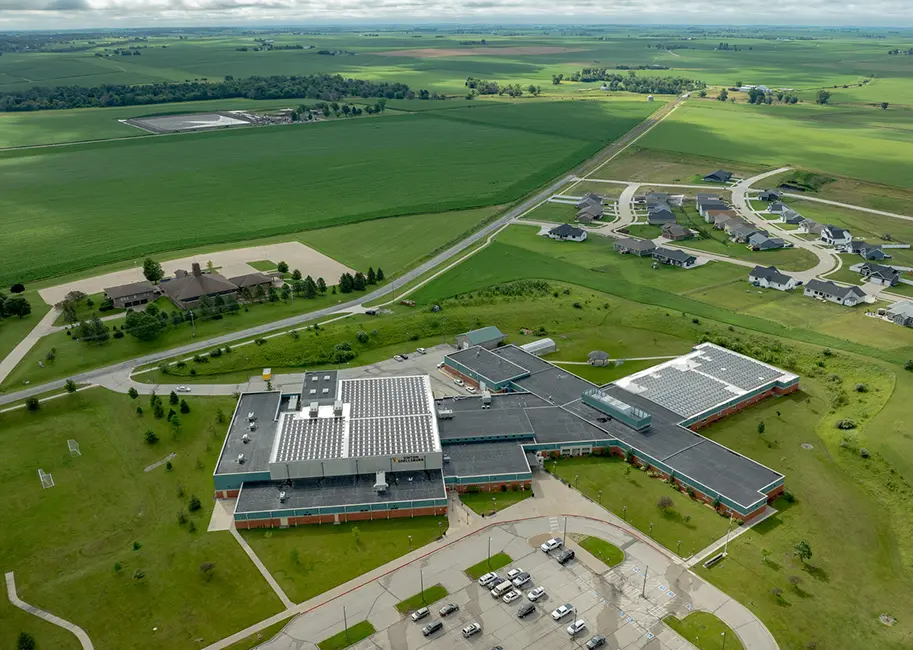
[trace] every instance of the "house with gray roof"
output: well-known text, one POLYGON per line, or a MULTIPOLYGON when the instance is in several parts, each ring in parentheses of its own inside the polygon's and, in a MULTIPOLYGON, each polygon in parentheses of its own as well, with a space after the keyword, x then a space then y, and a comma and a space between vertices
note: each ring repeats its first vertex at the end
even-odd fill
POLYGON ((257 272, 233 277, 227 280, 236 286, 240 290, 256 291, 258 287, 262 287, 266 291, 273 285, 273 278, 263 273, 257 272))
POLYGON ((582 198, 575 203, 575 207, 579 210, 589 206, 597 206, 601 207, 603 203, 602 197, 591 192, 586 192, 582 198))
POLYGON ((785 210, 780 213, 778 221, 787 224, 797 225, 804 221, 804 217, 793 209, 787 207, 785 210))
POLYGON ((177 306, 182 309, 194 308, 203 296, 213 298, 217 296, 235 296, 238 290, 236 286, 218 273, 203 273, 199 263, 193 262, 190 273, 183 270, 176 271, 174 278, 161 283, 160 288, 168 298, 177 306))
POLYGON ((822 227, 820 238, 823 243, 837 247, 849 244, 852 240, 852 234, 847 230, 831 224, 828 224, 822 227))
POLYGON ((614 250, 624 254, 631 254, 643 257, 652 255, 656 248, 655 244, 651 240, 628 237, 616 241, 613 245, 614 250))
POLYGON ((568 241, 581 242, 587 239, 588 233, 583 229, 572 226, 569 224, 563 224, 549 230, 548 235, 550 238, 561 241, 568 241))
POLYGON ((766 232, 756 226, 745 222, 737 223, 730 222, 725 229, 730 236, 731 240, 737 243, 746 243, 752 235, 759 234, 767 236, 766 232))
POLYGON ((763 266, 756 266, 749 274, 749 282, 756 286, 767 288, 771 288, 782 291, 788 291, 796 288, 796 282, 795 278, 782 273, 774 266, 765 267, 763 266))
POLYGON ((860 267, 860 272, 864 280, 878 284, 890 286, 895 286, 900 281, 900 274, 898 270, 890 266, 878 264, 874 262, 865 262, 860 267))
POLYGON ((153 301, 158 297, 159 293, 157 288, 151 283, 147 281, 140 282, 121 285, 104 289, 105 296, 111 300, 115 308, 122 309, 143 305, 153 301))
POLYGON ((487 326, 479 329, 472 330, 457 336, 455 340, 456 346, 461 349, 467 349, 471 347, 478 346, 487 349, 493 349, 505 341, 506 335, 501 332, 496 326, 487 326))
POLYGON ((727 171, 721 170, 717 170, 703 177, 703 181, 707 182, 726 183, 730 181, 733 175, 732 173, 727 171))
POLYGON ((747 241, 748 245, 754 250, 772 250, 789 247, 786 241, 781 238, 771 237, 762 232, 758 232, 751 235, 747 241))
POLYGON ((696 201, 696 207, 700 215, 706 219, 706 212, 710 210, 727 210, 731 209, 729 204, 716 195, 698 194, 696 201))
POLYGON ((810 297, 825 300, 846 306, 853 307, 860 303, 865 301, 865 292, 859 287, 854 285, 850 286, 840 286, 830 281, 824 281, 816 279, 812 279, 805 286, 804 295, 810 297))
POLYGON ((789 208, 783 203, 779 201, 774 201, 769 204, 766 210, 767 213, 774 214, 780 214, 789 208))
POLYGON ((590 203, 578 210, 576 217, 578 221, 591 222, 602 217, 604 212, 601 204, 590 203))
POLYGON ((884 314, 886 318, 899 325, 909 327, 913 327, 913 301, 908 300, 904 300, 895 303, 884 309, 884 314))
POLYGON ((588 355, 588 363, 593 366, 602 366, 607 365, 610 359, 610 355, 604 351, 591 351, 588 355))
POLYGON ((713 227, 717 229, 723 229, 727 222, 733 219, 740 219, 735 211, 729 209, 725 210, 709 210, 704 213, 705 222, 713 224, 713 227))
POLYGON ((757 199, 761 201, 779 201, 781 197, 781 193, 777 192, 778 191, 767 189, 769 190, 763 190, 758 193, 757 199))
POLYGON ((798 224, 798 231, 803 233, 816 235, 820 236, 823 229, 822 225, 810 219, 805 219, 798 224))
POLYGON ((662 225, 675 222, 675 216, 670 206, 664 202, 656 205, 649 209, 647 220, 650 225, 662 225))
POLYGON ((693 234, 691 230, 677 223, 671 223, 663 225, 662 229, 662 237, 675 241, 690 238, 693 234))
POLYGON ((697 261, 696 256, 681 250, 662 247, 658 247, 653 253, 653 257, 655 261, 662 264, 674 266, 687 269, 695 266, 697 261))
POLYGON ((854 240, 840 247, 843 252, 857 254, 867 260, 874 261, 881 261, 892 257, 884 251, 881 245, 869 243, 861 240, 854 240))

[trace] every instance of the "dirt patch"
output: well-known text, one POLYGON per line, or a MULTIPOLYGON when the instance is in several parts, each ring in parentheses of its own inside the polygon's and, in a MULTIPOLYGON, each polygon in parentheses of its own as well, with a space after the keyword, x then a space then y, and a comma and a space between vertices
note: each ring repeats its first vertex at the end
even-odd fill
POLYGON ((586 51, 579 48, 568 48, 549 46, 518 46, 516 47, 479 47, 463 49, 449 49, 421 48, 389 51, 376 53, 385 56, 396 56, 418 58, 437 58, 471 56, 509 56, 542 55, 586 51))

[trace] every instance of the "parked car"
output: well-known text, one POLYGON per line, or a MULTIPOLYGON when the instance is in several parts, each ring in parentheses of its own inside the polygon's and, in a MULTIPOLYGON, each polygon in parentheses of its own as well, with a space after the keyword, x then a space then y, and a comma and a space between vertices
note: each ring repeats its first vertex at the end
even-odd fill
POLYGON ((423 355, 426 354, 426 349, 422 347, 418 347, 417 349, 416 347, 416 352, 423 355))
POLYGON ((531 590, 527 595, 527 597, 529 600, 534 602, 545 596, 546 592, 545 587, 540 586, 531 590))
POLYGON ((422 629, 423 636, 427 637, 435 632, 439 631, 443 627, 443 623, 439 620, 431 622, 422 629))
POLYGON ((412 620, 416 622, 428 616, 431 613, 427 607, 422 607, 411 614, 412 620))
POLYGON ((556 558, 559 564, 563 565, 575 557, 575 551, 571 549, 566 549, 559 554, 558 554, 556 558))
POLYGON ((398 354, 393 356, 393 359, 398 361, 400 362, 404 361, 404 358, 400 355, 398 354))
POLYGON ((587 641, 586 646, 587 650, 594 650, 606 644, 606 637, 600 634, 593 637, 587 641))
POLYGON ((481 625, 474 622, 462 628, 462 634, 464 638, 468 638, 477 633, 481 632, 481 625))
POLYGON ((570 624, 567 628, 567 633, 572 636, 576 635, 586 627, 586 623, 583 619, 579 619, 570 624))
POLYGON ((458 610, 459 608, 457 604, 453 603, 449 603, 440 608, 439 612, 440 616, 445 617, 450 614, 458 610))
POLYGON ((495 577, 488 585, 486 585, 489 590, 493 590, 499 586, 507 581, 503 578, 499 577, 495 577))
POLYGON ((475 387, 471 386, 467 386, 466 389, 469 393, 473 394, 475 393, 477 389, 475 387))
POLYGON ((512 582, 516 588, 522 587, 530 582, 531 577, 528 572, 522 572, 513 578, 512 582))
POLYGON ((404 353, 401 353, 400 356, 405 360, 407 360, 409 358, 408 354, 404 353))
POLYGON ((439 369, 443 368, 445 365, 446 364, 442 361, 443 362, 439 362, 436 367, 439 369))
POLYGON ((494 587, 490 592, 493 598, 501 598, 507 594, 508 592, 512 591, 512 584, 508 581, 502 579, 501 583, 494 587))
POLYGON ((559 620, 565 616, 570 614, 575 611, 574 606, 569 603, 567 603, 560 606, 554 610, 551 614, 554 620, 559 620))
POLYGON ((549 540, 542 544, 540 547, 542 551, 547 553, 558 548, 562 546, 563 543, 561 539, 556 537, 549 540))
POLYGON ((481 586, 486 586, 494 580, 500 576, 495 572, 490 572, 481 576, 478 580, 478 584, 481 586))
POLYGON ((454 384, 460 386, 464 386, 464 381, 461 379, 457 378, 455 379, 454 380, 454 384))
POLYGON ((503 601, 508 604, 518 599, 522 596, 522 592, 512 589, 506 593, 503 597, 503 601))
POLYGON ((507 579, 512 580, 519 575, 524 572, 522 568, 517 567, 508 571, 506 575, 507 575, 507 579))
POLYGON ((177 387, 176 391, 180 393, 189 393, 191 392, 191 388, 187 386, 183 385, 181 385, 177 387))
POLYGON ((527 603, 520 607, 517 613, 519 618, 524 618, 530 614, 535 610, 535 606, 531 603, 527 603))

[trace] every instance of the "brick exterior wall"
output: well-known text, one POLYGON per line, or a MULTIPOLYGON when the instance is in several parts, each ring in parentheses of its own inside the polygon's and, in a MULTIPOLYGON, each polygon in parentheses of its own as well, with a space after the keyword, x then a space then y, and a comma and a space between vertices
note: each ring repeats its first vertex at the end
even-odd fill
POLYGON ((222 499, 231 498, 235 498, 239 495, 240 489, 234 489, 232 490, 217 490, 215 493, 215 498, 222 499))
POLYGON ((780 396, 792 393, 798 391, 799 387, 798 383, 784 389, 775 387, 729 407, 718 413, 712 415, 689 426, 692 431, 698 431, 710 424, 760 402, 772 396, 780 396))
POLYGON ((488 483, 462 484, 447 486, 448 491, 454 490, 460 494, 468 492, 470 487, 477 487, 484 492, 501 492, 503 485, 505 491, 513 491, 515 485, 517 490, 524 489, 531 489, 531 480, 520 480, 516 481, 512 481, 488 483))
MULTIPOLYGON (((448 506, 433 506, 423 508, 360 512, 344 513, 339 514, 339 521, 343 523, 370 520, 380 520, 407 517, 442 515, 446 515, 448 506)), ((288 526, 293 526, 317 524, 335 524, 335 516, 331 514, 293 517, 288 517, 288 526)), ((237 529, 272 528, 281 526, 281 518, 238 521, 234 522, 237 529)))

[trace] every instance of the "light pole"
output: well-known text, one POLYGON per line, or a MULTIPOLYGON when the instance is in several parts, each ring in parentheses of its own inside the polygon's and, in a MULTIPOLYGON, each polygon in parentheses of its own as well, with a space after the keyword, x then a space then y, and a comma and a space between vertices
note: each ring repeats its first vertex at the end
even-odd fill
POLYGON ((680 550, 681 540, 678 540, 677 543, 677 549, 676 554, 679 555, 680 555, 680 550))
POLYGON ((425 602, 425 597, 423 585, 423 571, 420 567, 420 592, 422 595, 422 600, 423 604, 427 604, 425 602))
POLYGON ((438 521, 439 531, 439 537, 443 536, 442 535, 442 523, 444 523, 440 520, 438 521))
POLYGON ((724 630, 721 634, 722 638, 723 636, 722 650, 725 650, 727 636, 725 631, 724 630))
POLYGON ((575 489, 577 489, 579 484, 579 474, 575 474, 575 489))
POLYGON ((349 640, 348 633, 347 619, 346 610, 345 606, 343 606, 344 622, 345 634, 347 642, 349 640))
POLYGON ((726 555, 728 551, 728 543, 733 519, 732 514, 730 514, 729 523, 729 525, 727 531, 726 541, 724 547, 724 555, 726 555))
POLYGON ((562 544, 564 545, 566 544, 567 524, 567 517, 565 517, 564 520, 564 527, 563 540, 562 544))
POLYGON ((648 570, 648 566, 645 566, 643 583, 642 590, 642 597, 645 598, 645 589, 647 578, 648 570))
POLYGON ((598 499, 600 506, 601 504, 602 489, 598 490, 598 499))
POLYGON ((408 535, 409 550, 411 553, 412 547, 412 536, 410 535, 408 535))
POLYGON ((192 332, 192 337, 195 337, 195 326, 194 315, 193 310, 188 310, 191 318, 192 328, 193 334, 192 332))
POLYGON ((496 497, 492 497, 493 507, 493 512, 497 512, 496 503, 496 497))
POLYGON ((490 570, 491 548, 491 541, 492 539, 489 535, 488 540, 488 567, 490 570))
POLYGON ((627 521, 626 516, 627 508, 626 504, 624 507, 623 505, 623 517, 625 521, 627 521))
POLYGON ((654 524, 651 522, 650 521, 649 528, 649 535, 652 536, 652 533, 654 524))

